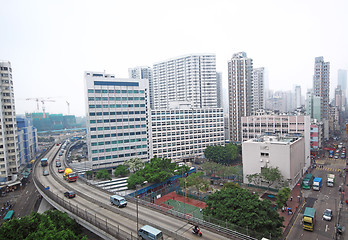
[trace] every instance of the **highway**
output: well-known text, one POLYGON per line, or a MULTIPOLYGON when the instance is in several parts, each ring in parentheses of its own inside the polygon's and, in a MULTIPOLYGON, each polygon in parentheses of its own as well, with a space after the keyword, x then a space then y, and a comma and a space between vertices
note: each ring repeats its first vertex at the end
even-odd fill
MULTIPOLYGON (((48 187, 50 192, 62 199, 63 202, 72 206, 77 209, 86 213, 86 215, 100 219, 99 224, 104 224, 109 227, 115 225, 119 231, 134 237, 137 233, 136 212, 137 207, 135 203, 129 202, 126 208, 118 208, 111 205, 109 199, 111 194, 104 192, 86 184, 85 182, 80 181, 69 183, 63 179, 63 174, 58 172, 53 162, 55 162, 55 155, 61 146, 53 146, 52 150, 46 155, 50 166, 44 167, 37 163, 34 173, 37 179, 43 186, 48 187), (76 192, 77 196, 72 199, 64 198, 64 192, 71 190, 76 192), (44 169, 50 170, 50 175, 44 177, 42 173, 44 169)), ((144 207, 139 204, 138 209, 139 228, 144 225, 148 224, 160 229, 165 234, 164 239, 234 239, 231 237, 225 237, 221 235, 202 228, 203 237, 194 236, 191 231, 192 225, 181 219, 161 213, 149 208, 144 207)))

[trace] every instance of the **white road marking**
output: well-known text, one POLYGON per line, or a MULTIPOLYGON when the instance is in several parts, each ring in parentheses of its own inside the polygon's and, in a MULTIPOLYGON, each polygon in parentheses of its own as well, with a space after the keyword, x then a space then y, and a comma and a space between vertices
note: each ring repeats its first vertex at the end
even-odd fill
POLYGON ((328 229, 328 225, 326 225, 325 231, 326 233, 328 229))
POLYGON ((28 194, 28 191, 26 191, 26 194, 28 194))

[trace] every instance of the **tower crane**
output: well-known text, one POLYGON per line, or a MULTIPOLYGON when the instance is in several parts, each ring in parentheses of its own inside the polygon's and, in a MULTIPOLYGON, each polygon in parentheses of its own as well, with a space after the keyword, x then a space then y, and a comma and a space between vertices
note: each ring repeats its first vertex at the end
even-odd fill
POLYGON ((67 100, 66 102, 68 107, 68 115, 70 115, 70 104, 67 100))
POLYGON ((33 100, 37 102, 37 111, 39 111, 39 102, 43 103, 42 104, 43 118, 45 118, 45 102, 54 102, 56 101, 48 98, 28 98, 25 100, 33 100))

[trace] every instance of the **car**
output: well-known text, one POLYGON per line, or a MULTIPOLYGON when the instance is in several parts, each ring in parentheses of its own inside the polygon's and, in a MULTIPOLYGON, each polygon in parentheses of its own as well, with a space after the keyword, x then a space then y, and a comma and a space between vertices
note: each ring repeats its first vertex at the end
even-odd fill
POLYGON ((58 168, 58 173, 63 173, 64 171, 65 170, 61 167, 58 168))
POLYGON ((56 162, 56 167, 61 167, 61 162, 56 161, 58 162, 56 162))
POLYGON ((64 193, 64 196, 68 198, 74 198, 76 195, 74 191, 68 191, 64 193))
POLYGON ((326 209, 324 212, 323 216, 323 220, 331 221, 332 219, 332 210, 330 209, 326 209))
POLYGON ((49 171, 48 170, 44 170, 43 172, 43 176, 45 176, 49 175, 49 171))

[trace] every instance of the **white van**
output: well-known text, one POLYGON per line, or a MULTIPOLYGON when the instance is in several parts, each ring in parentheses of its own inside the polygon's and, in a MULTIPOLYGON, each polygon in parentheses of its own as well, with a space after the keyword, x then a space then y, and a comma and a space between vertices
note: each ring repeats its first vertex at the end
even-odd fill
POLYGON ((155 228, 148 225, 144 225, 138 232, 138 236, 142 239, 149 240, 163 240, 163 233, 159 230, 155 228))
POLYGON ((117 195, 112 195, 111 197, 110 195, 110 200, 111 204, 115 205, 119 207, 125 207, 127 204, 127 202, 125 198, 121 196, 117 195))

